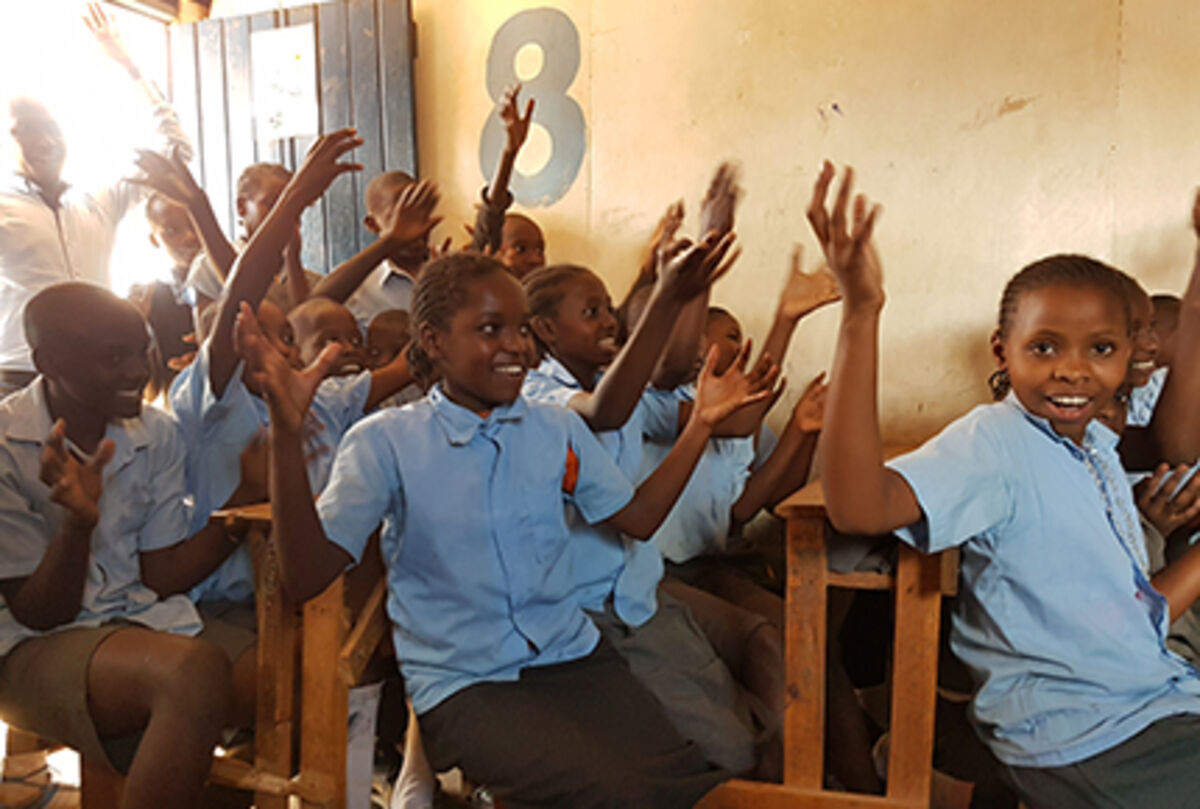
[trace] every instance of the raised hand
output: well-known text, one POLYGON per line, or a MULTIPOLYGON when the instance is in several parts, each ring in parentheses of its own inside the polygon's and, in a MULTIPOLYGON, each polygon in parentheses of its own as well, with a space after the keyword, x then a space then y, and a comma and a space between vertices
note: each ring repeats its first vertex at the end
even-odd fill
POLYGON ((823 266, 811 273, 803 272, 803 247, 797 243, 792 253, 790 270, 778 303, 778 311, 781 316, 792 321, 798 320, 814 310, 840 299, 837 280, 827 266, 823 266))
POLYGON ((381 233, 381 238, 387 239, 394 248, 425 240, 429 233, 443 219, 432 215, 439 201, 439 196, 436 186, 427 180, 407 185, 398 196, 390 211, 381 233))
POLYGON ((94 527, 99 521, 98 501, 103 489, 102 469, 112 458, 115 451, 115 443, 110 439, 102 440, 91 459, 82 464, 65 445, 66 425, 64 419, 58 419, 45 440, 41 457, 40 480, 50 488, 50 499, 65 508, 76 522, 89 528, 94 527))
POLYGON ((132 74, 137 74, 137 69, 127 49, 109 17, 105 13, 98 2, 89 2, 87 8, 87 12, 83 17, 83 22, 95 38, 103 50, 106 56, 119 64, 132 74))
POLYGON ((882 307, 884 299, 881 265, 870 241, 874 225, 880 210, 879 206, 869 206, 866 197, 860 194, 855 196, 851 213, 847 215, 853 181, 853 169, 846 167, 832 210, 826 209, 826 197, 834 172, 832 164, 826 160, 815 183, 812 198, 807 213, 809 221, 824 253, 828 266, 836 278, 848 310, 882 307))
POLYGON ((730 162, 723 162, 718 167, 702 201, 700 220, 700 234, 707 234, 714 231, 720 236, 733 230, 736 206, 742 194, 742 189, 739 184, 740 171, 736 165, 730 162))
POLYGON ((527 139, 535 103, 533 98, 527 99, 523 117, 520 113, 517 102, 522 85, 518 83, 507 88, 504 92, 498 107, 498 114, 504 126, 506 137, 506 151, 514 155, 518 152, 527 139))
POLYGON ((336 365, 341 349, 339 344, 330 342, 309 367, 296 371, 281 354, 270 345, 249 303, 243 302, 236 321, 234 338, 236 351, 245 359, 247 372, 252 386, 261 391, 269 406, 272 422, 291 432, 301 432, 310 405, 320 383, 336 365))
POLYGON ((363 144, 363 139, 358 136, 355 128, 345 128, 320 136, 309 150, 302 164, 288 184, 285 193, 292 195, 304 208, 318 199, 340 174, 362 170, 363 166, 357 163, 339 162, 344 155, 363 144))
POLYGON ((722 237, 711 231, 700 243, 693 244, 685 240, 677 241, 660 252, 658 280, 663 292, 685 302, 704 292, 730 269, 742 252, 740 248, 732 249, 737 236, 730 231, 722 237))
POLYGON ((743 407, 758 403, 778 393, 773 389, 780 374, 779 366, 769 361, 759 363, 751 374, 746 373, 752 342, 748 340, 743 346, 733 364, 720 377, 714 373, 718 352, 716 346, 710 348, 698 380, 693 412, 693 416, 710 428, 743 407))
POLYGON ((793 408, 791 423, 800 431, 806 433, 817 433, 822 429, 824 416, 825 404, 829 387, 825 380, 826 375, 823 371, 810 382, 793 408))
POLYGON ((1135 489, 1138 507, 1146 517, 1165 537, 1200 515, 1200 475, 1195 475, 1180 488, 1181 483, 1189 473, 1189 466, 1181 465, 1173 469, 1164 463, 1157 468, 1152 476, 1139 484, 1135 489))
POLYGON ((150 150, 138 150, 135 162, 141 171, 141 177, 128 177, 127 181, 134 184, 144 186, 172 201, 189 209, 204 193, 194 178, 180 154, 179 147, 174 146, 169 157, 150 150))

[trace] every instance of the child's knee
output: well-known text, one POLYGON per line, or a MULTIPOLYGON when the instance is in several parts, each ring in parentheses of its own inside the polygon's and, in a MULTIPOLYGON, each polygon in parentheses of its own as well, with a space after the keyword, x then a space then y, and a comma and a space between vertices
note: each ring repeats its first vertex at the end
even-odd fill
POLYGON ((158 689, 158 696, 163 700, 169 701, 173 709, 186 711, 199 715, 225 718, 231 709, 233 690, 233 678, 232 665, 223 651, 207 641, 187 638, 171 645, 160 658, 154 675, 158 689))

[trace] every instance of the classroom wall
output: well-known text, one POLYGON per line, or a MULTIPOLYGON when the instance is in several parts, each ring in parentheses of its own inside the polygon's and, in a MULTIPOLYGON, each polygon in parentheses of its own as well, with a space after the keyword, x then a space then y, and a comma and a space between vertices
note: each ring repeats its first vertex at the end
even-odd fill
MULTIPOLYGON (((886 207, 876 230, 890 294, 884 318, 881 395, 886 440, 917 441, 986 396, 989 336, 1002 285, 1022 264, 1052 252, 1081 251, 1115 262, 1156 291, 1182 287, 1195 243, 1187 226, 1193 188, 1200 179, 1200 154, 1190 140, 1200 129, 1200 107, 1191 96, 1200 61, 1192 32, 1200 25, 1200 5, 1188 0, 1009 0, 999 4, 953 0, 857 0, 838 2, 766 0, 551 0, 412 0, 418 29, 417 98, 421 174, 440 183, 447 223, 439 230, 459 236, 482 184, 478 141, 492 104, 485 86, 485 65, 492 36, 505 20, 524 9, 550 5, 568 14, 581 35, 581 69, 570 91, 587 117, 588 150, 577 180, 560 202, 531 212, 547 229, 550 260, 583 262, 601 272, 616 297, 623 293, 654 223, 671 199, 686 198, 691 228, 712 166, 726 157, 741 162, 747 191, 737 225, 745 256, 713 297, 739 314, 750 335, 765 334, 793 242, 806 244, 810 265, 816 252, 803 215, 811 184, 823 156, 856 165, 863 190, 886 207)), ((802 323, 785 368, 796 387, 829 364, 838 311, 831 307, 802 323)))

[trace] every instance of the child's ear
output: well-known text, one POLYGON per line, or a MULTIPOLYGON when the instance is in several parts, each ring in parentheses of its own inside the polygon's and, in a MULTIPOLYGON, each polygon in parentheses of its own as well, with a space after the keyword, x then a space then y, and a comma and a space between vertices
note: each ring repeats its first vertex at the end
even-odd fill
POLYGON ((991 351, 999 369, 1006 367, 1007 363, 1005 348, 999 330, 995 330, 991 335, 990 340, 991 351))
POLYGON ((531 318, 530 323, 531 328, 535 336, 546 346, 552 346, 555 344, 556 330, 554 320, 544 315, 536 315, 531 318))
POLYGON ((368 214, 364 217, 363 222, 364 226, 371 232, 375 234, 380 234, 381 229, 376 219, 370 214, 368 214))
POLYGON ((426 323, 421 326, 419 337, 421 348, 430 359, 435 361, 443 358, 441 342, 441 333, 430 324, 426 323))

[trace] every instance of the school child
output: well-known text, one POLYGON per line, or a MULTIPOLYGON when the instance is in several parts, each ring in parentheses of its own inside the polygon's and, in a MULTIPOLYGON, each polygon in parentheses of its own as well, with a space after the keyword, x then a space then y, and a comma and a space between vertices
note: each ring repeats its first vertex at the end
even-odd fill
MULTIPOLYGON (((686 479, 686 463, 634 490, 577 415, 521 397, 530 314, 520 284, 496 260, 467 252, 436 260, 423 271, 413 299, 413 366, 432 365, 441 381, 419 402, 373 414, 348 432, 339 449, 331 482, 315 505, 299 468, 303 417, 312 391, 337 349, 299 375, 262 346, 247 308, 240 319, 241 346, 271 405, 271 491, 273 503, 286 503, 272 529, 285 585, 296 599, 311 597, 361 554, 368 537, 383 519, 382 552, 387 565, 393 642, 434 770, 458 766, 475 782, 486 784, 507 806, 689 806, 722 778, 674 729, 573 600, 564 499, 584 518, 644 539, 652 533, 686 479)), ((694 463, 715 422, 766 395, 770 377, 752 383, 741 363, 721 378, 702 373, 694 414, 676 450, 694 463)))
POLYGON ((364 332, 372 317, 391 309, 409 310, 413 288, 422 266, 429 258, 428 234, 441 219, 432 215, 439 199, 436 187, 428 181, 417 182, 404 171, 387 171, 371 179, 365 191, 366 216, 364 226, 379 237, 374 242, 333 270, 313 288, 312 294, 345 303, 364 332), (407 211, 419 212, 417 217, 406 215, 407 211))
MULTIPOLYGON (((1132 352, 1130 311, 1123 282, 1115 270, 1083 256, 1052 256, 1027 266, 1006 285, 992 346, 1007 392, 1001 402, 976 408, 915 452, 883 464, 876 403, 877 334, 884 297, 879 260, 869 242, 878 212, 859 194, 850 205, 852 174, 848 168, 830 211, 825 200, 834 168, 826 162, 815 185, 808 217, 843 292, 843 309, 819 454, 827 508, 833 526, 847 533, 892 533, 925 553, 960 546, 962 595, 953 623, 951 645, 975 679, 972 721, 1031 808, 1193 806, 1200 730, 1200 675, 1165 647, 1166 626, 1197 594, 1195 565, 1177 564, 1151 579, 1132 496, 1125 481, 1114 434, 1094 419, 1125 380, 1132 352)), ((1200 455, 1200 429, 1185 417, 1200 388, 1199 356, 1179 355, 1149 429, 1165 460, 1174 464, 1200 455)), ((1193 272, 1181 312, 1179 346, 1192 346, 1200 331, 1200 272, 1193 272)), ((1200 232, 1200 198, 1192 222, 1200 232)))
MULTIPOLYGON (((532 315, 531 327, 545 354, 539 367, 529 374, 522 394, 528 399, 569 408, 582 415, 625 476, 636 478, 646 436, 673 441, 679 424, 680 403, 645 394, 646 385, 682 310, 708 289, 708 283, 688 285, 690 275, 707 282, 708 271, 698 276, 686 271, 689 262, 716 267, 733 239, 731 234, 720 241, 712 234, 695 248, 673 252, 628 343, 619 352, 616 343, 617 326, 605 284, 588 269, 571 265, 545 267, 524 278, 532 315)), ((711 761, 734 772, 748 773, 759 765, 758 746, 766 740, 761 775, 774 776, 773 735, 777 725, 770 711, 738 686, 685 606, 658 588, 664 567, 657 546, 624 538, 609 526, 589 526, 571 514, 576 599, 627 661, 636 676, 657 696, 680 733, 699 744, 711 761)), ((654 474, 669 473, 665 465, 683 460, 674 450, 654 474)))
POLYGON ((1157 350, 1155 362, 1156 367, 1144 384, 1132 387, 1128 409, 1128 425, 1135 427, 1144 427, 1148 425, 1164 385, 1175 354, 1175 340, 1179 311, 1179 299, 1172 295, 1155 295, 1150 299, 1153 307, 1153 326, 1156 336, 1157 350))
MULTIPOLYGON (((188 479, 194 495, 196 524, 201 524, 219 507, 263 501, 267 497, 265 428, 269 417, 261 391, 243 372, 234 344, 234 309, 243 302, 258 307, 258 317, 272 349, 291 367, 302 367, 303 349, 282 310, 264 297, 274 275, 280 250, 290 237, 303 210, 318 198, 338 174, 356 169, 357 165, 338 161, 362 142, 349 128, 319 138, 300 169, 284 189, 275 208, 261 224, 240 258, 220 303, 214 329, 199 350, 196 361, 180 375, 171 391, 171 401, 188 446, 188 479)), ((326 485, 338 442, 349 427, 388 396, 408 384, 407 363, 400 361, 373 372, 362 370, 353 375, 324 381, 314 399, 306 420, 305 469, 315 492, 326 485)), ((196 600, 244 603, 253 596, 253 578, 249 549, 241 545, 220 569, 191 592, 196 600)), ((320 311, 306 301, 310 313, 320 311)))
POLYGON ((325 347, 333 342, 340 345, 339 363, 334 369, 331 375, 340 376, 358 374, 368 369, 363 336, 354 317, 345 306, 323 297, 313 297, 289 311, 288 319, 294 331, 301 365, 311 364, 325 347))
POLYGON ((94 761, 105 761, 128 774, 123 807, 196 806, 220 731, 235 716, 229 654, 201 634, 201 616, 182 592, 217 565, 231 544, 220 527, 208 528, 190 537, 184 474, 184 444, 169 415, 142 404, 142 388, 149 376, 146 324, 131 304, 92 284, 68 281, 34 295, 24 311, 26 333, 40 376, 27 388, 0 403, 0 642, 0 714, 9 723, 72 746, 94 761))
POLYGON ((411 341, 411 315, 406 311, 397 309, 384 311, 371 320, 368 326, 366 338, 366 347, 368 362, 371 368, 378 368, 391 362, 411 341))
POLYGON ((495 256, 504 263, 519 280, 531 272, 545 265, 545 238, 541 229, 534 220, 523 214, 511 212, 505 215, 499 248, 495 256))

